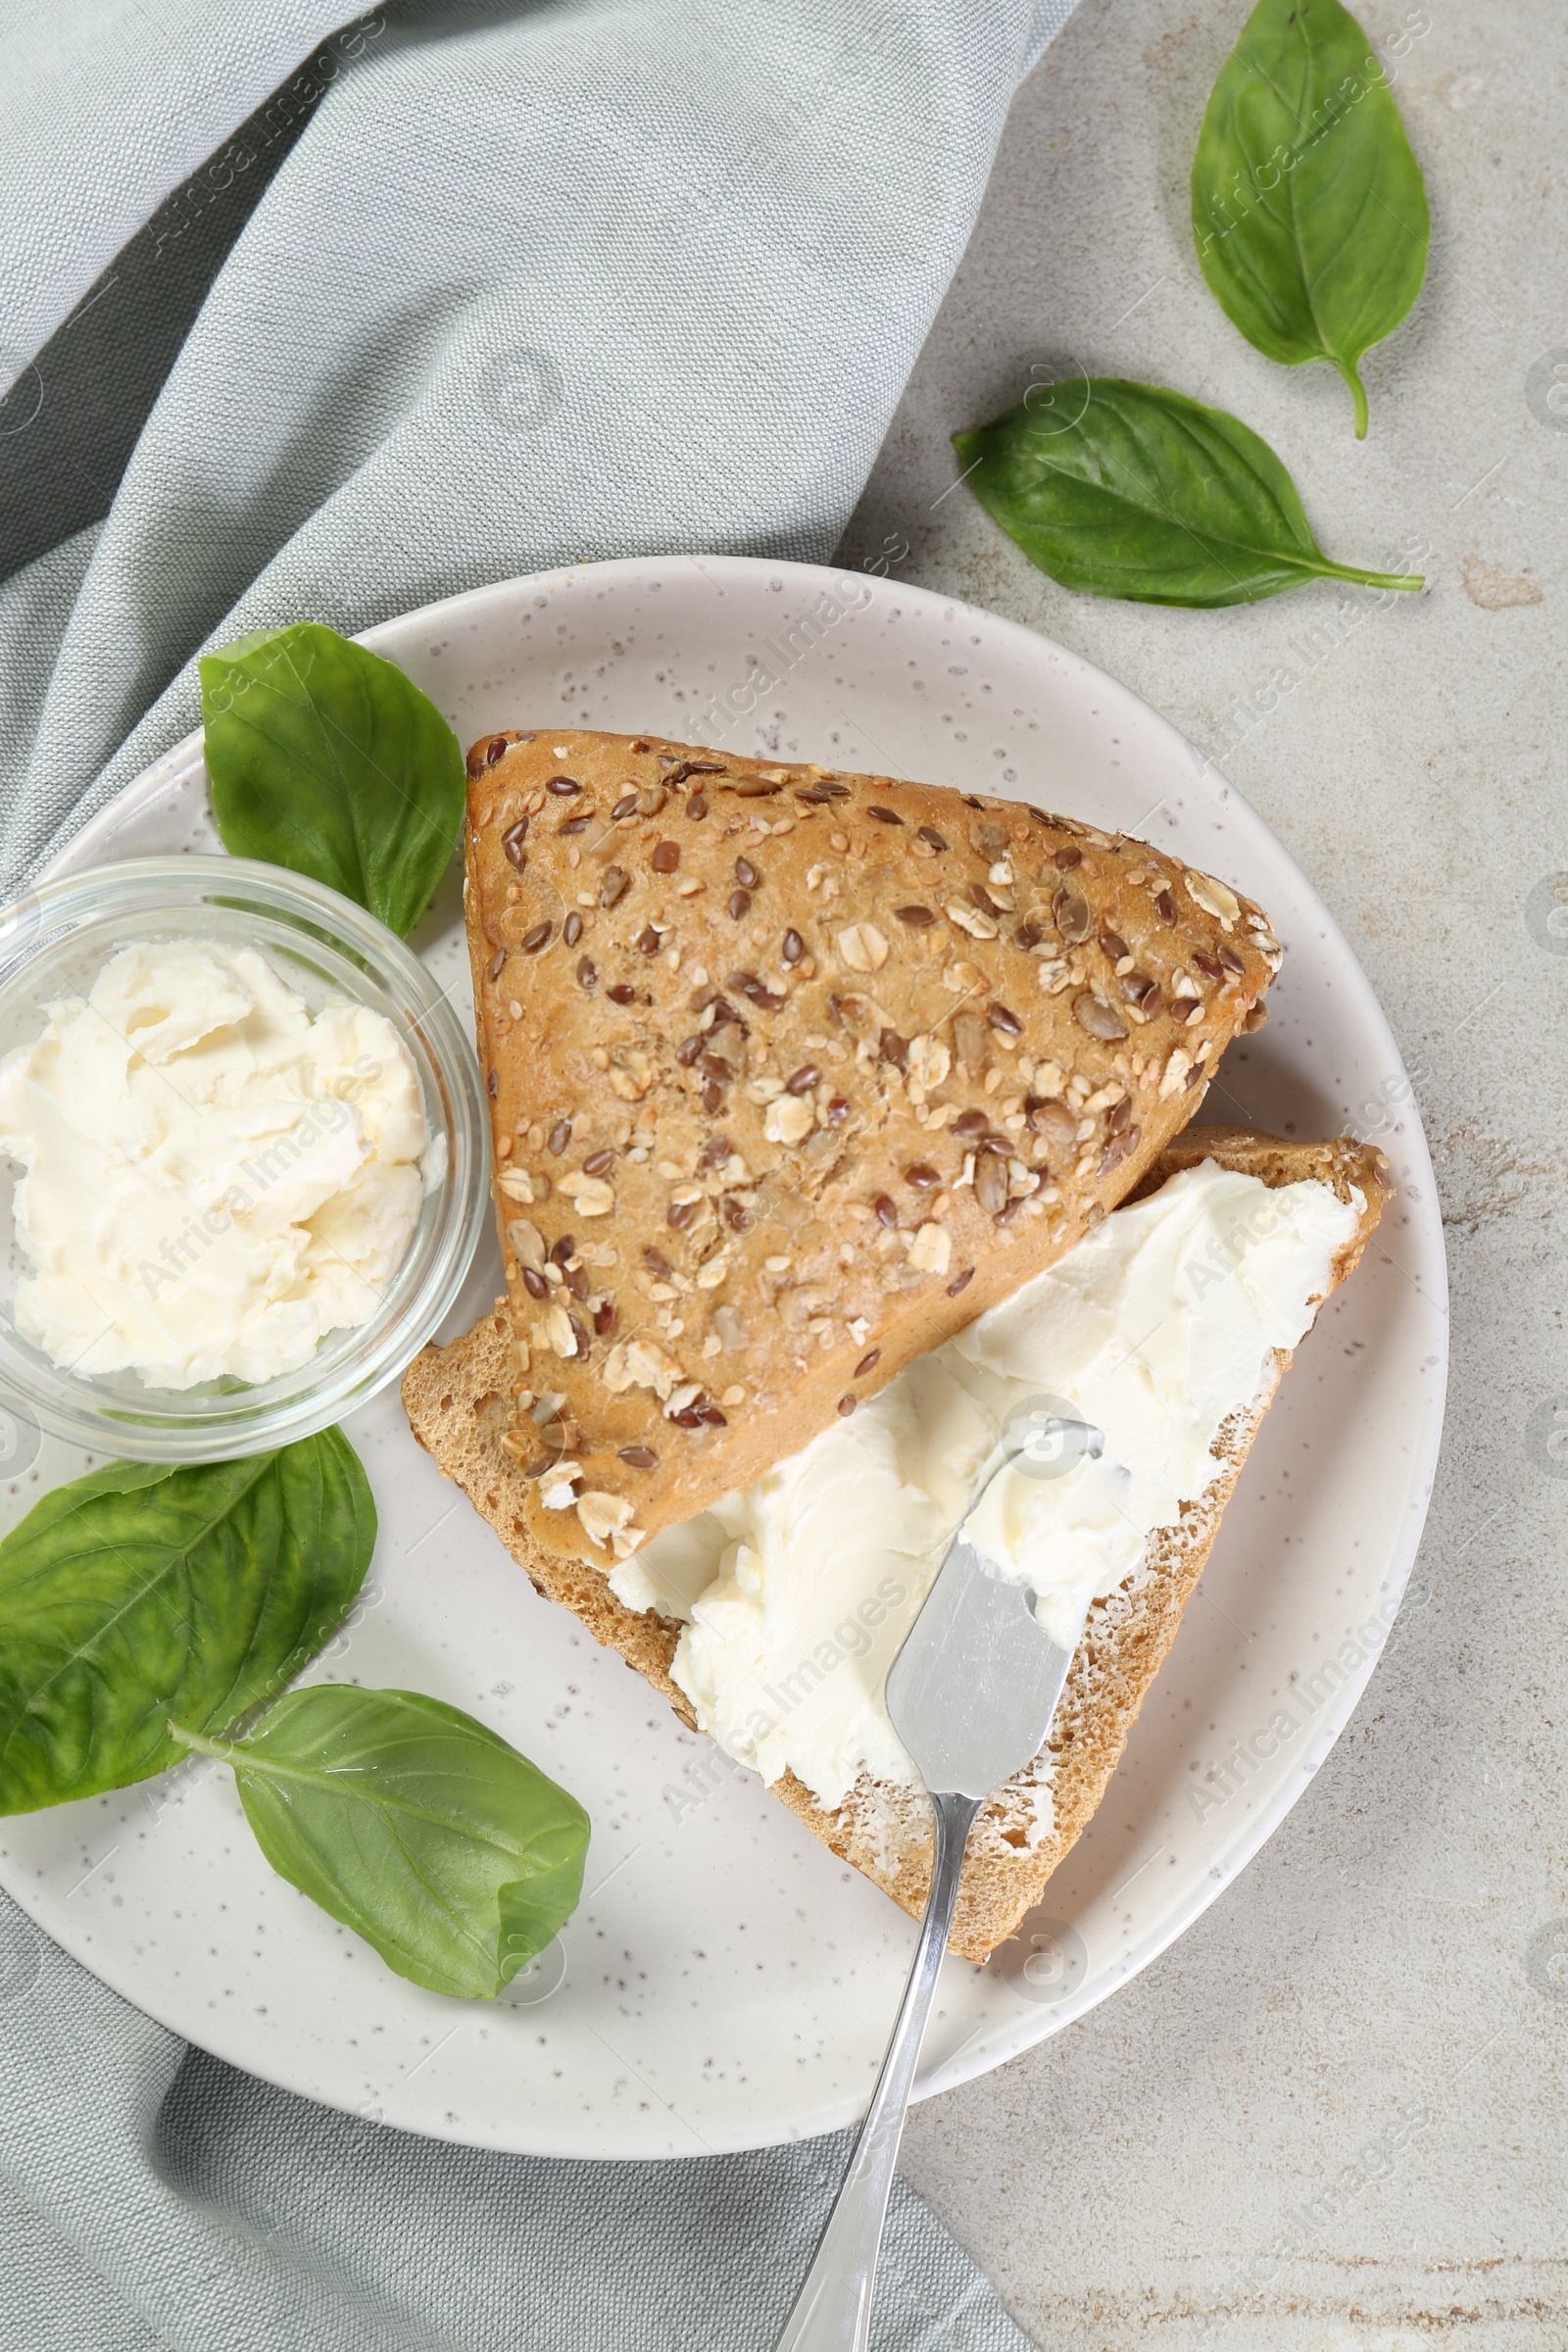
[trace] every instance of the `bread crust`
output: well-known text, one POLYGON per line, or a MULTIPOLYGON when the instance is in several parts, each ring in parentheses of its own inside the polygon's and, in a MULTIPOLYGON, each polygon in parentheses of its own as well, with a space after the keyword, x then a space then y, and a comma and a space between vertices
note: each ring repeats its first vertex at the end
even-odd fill
MULTIPOLYGON (((1014 1932, 1100 1803, 1154 1675, 1168 1653, 1261 1420, 1291 1357, 1277 1349, 1270 1378, 1250 1408, 1234 1416, 1215 1445, 1222 1471, 1203 1498, 1152 1537, 1136 1575, 1091 1612, 1045 1750, 987 1802, 971 1833, 949 1949, 978 1962, 1014 1932), (1039 1836, 1039 1791, 1049 1787, 1051 1828, 1039 1836)), ((505 1392, 513 1341, 505 1303, 447 1348, 426 1348, 406 1374, 402 1396, 414 1434, 467 1494, 525 1569, 537 1592, 569 1607, 599 1642, 618 1651, 696 1729, 691 1703, 669 1674, 681 1627, 626 1608, 611 1592, 605 1571, 537 1546, 527 1506, 528 1483, 500 1442, 512 1419, 505 1392)), ((1354 1270, 1388 1197, 1387 1163, 1377 1149, 1348 1138, 1306 1146, 1242 1127, 1189 1127, 1146 1173, 1135 1197, 1144 1197, 1180 1170, 1208 1158, 1275 1188, 1312 1177, 1331 1186, 1341 1200, 1362 1199, 1356 1232, 1334 1263, 1330 1291, 1354 1270)), ((930 1810, 921 1790, 861 1781, 839 1807, 829 1812, 788 1772, 773 1789, 820 1841, 863 1872, 913 1917, 923 1912, 931 1865, 930 1810)))
POLYGON ((1012 801, 721 754, 646 737, 507 730, 468 754, 467 917, 514 1356, 495 1390, 521 1399, 510 1446, 540 1478, 521 1501, 531 1549, 604 1566, 758 1475, 1062 1254, 1140 1180, 1198 1106, 1223 1044, 1255 1021, 1280 953, 1261 909, 1166 855, 1012 801))

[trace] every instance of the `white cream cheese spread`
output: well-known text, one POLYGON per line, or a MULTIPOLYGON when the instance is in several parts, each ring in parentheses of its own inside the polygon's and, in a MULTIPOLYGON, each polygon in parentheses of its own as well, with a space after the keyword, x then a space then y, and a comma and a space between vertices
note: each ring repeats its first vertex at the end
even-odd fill
POLYGON ((406 1254, 418 1218, 430 1141, 413 1062, 385 1014, 337 997, 314 1012, 259 951, 198 939, 123 947, 104 966, 85 995, 48 1004, 43 1036, 0 1061, 0 1149, 23 1165, 13 1206, 24 1268, 16 1294, 16 1327, 58 1365, 92 1375, 132 1368, 146 1384, 178 1391, 224 1375, 258 1383, 307 1364, 324 1334, 367 1321, 406 1254))
POLYGON ((1208 1162, 1174 1176, 1152 1198, 1112 1213, 1061 1261, 906 1370, 861 1408, 713 1508, 646 1542, 609 1580, 623 1603, 685 1620, 672 1671, 707 1733, 770 1783, 788 1767, 830 1809, 863 1773, 906 1784, 917 1777, 887 1717, 882 1694, 887 1672, 965 1515, 970 1539, 998 1573, 1030 1588, 1038 1619, 1063 1646, 1075 1647, 1088 1608, 1139 1571, 1149 1536, 1201 1496, 1222 1467, 1211 1448, 1227 1421, 1260 1395, 1275 1349, 1295 1348, 1330 1284, 1333 1261, 1354 1235, 1360 1208, 1314 1180, 1278 1188, 1208 1162))

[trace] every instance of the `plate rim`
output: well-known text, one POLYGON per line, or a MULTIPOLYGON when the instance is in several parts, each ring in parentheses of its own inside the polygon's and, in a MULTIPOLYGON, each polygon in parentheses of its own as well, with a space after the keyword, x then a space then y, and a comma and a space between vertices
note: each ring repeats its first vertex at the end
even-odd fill
MULTIPOLYGON (((1323 947, 1403 1097, 1401 1146, 1411 1160, 1419 1197, 1404 1192, 1419 1267, 1436 1314, 1437 1374, 1415 1435, 1407 1482, 1412 1501, 1387 1561, 1383 1633, 1361 1666, 1331 1694, 1298 1768, 1239 1823, 1235 1837, 1178 1920, 1150 1932, 1095 1984, 1052 2006, 1043 2005, 982 2033, 916 2080, 913 2097, 921 2101, 977 2080, 1059 2034, 1149 1967, 1205 1914, 1278 1829, 1340 1740, 1360 1702, 1392 1632, 1419 1550, 1445 1426, 1450 1337, 1446 1255, 1428 1142, 1420 1108, 1383 1006, 1334 915, 1298 860, 1229 777, 1154 705, 1086 657, 1030 625, 940 589, 790 559, 699 552, 580 563, 484 583, 388 617, 354 635, 373 652, 411 626, 457 621, 529 594, 551 594, 598 581, 646 584, 661 572, 718 574, 749 585, 764 577, 842 596, 845 581, 885 587, 942 618, 962 612, 1032 661, 1053 659, 1083 683, 1132 703, 1169 753, 1187 762, 1194 782, 1218 791, 1243 837, 1250 833, 1284 866, 1314 915, 1323 947)), ((202 729, 197 726, 137 773, 65 840, 58 840, 31 881, 52 880, 90 858, 98 841, 202 759, 202 729)), ((98 1962, 63 1945, 79 1964, 156 2023, 258 2079, 340 2112, 362 2112, 302 2084, 297 2074, 218 2048, 98 1962)), ((679 2163, 696 2151, 611 2148, 580 2161, 679 2163)), ((425 2137, 501 2152, 506 2143, 401 2120, 393 2127, 425 2137)), ((760 2138, 733 2141, 734 2152, 783 2143, 801 2134, 784 2124, 760 2138)), ((979 778, 974 785, 999 800, 1027 797, 979 778)), ((20 1885, 6 1889, 34 1918, 20 1885)), ((721 2132, 720 2155, 732 2146, 721 2132)))

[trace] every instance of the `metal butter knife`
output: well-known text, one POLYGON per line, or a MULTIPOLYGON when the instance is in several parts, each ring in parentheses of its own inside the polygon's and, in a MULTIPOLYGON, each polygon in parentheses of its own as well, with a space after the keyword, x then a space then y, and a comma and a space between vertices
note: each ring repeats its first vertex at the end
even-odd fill
POLYGON ((954 1914, 968 1832, 985 1797, 1037 1754, 1048 1733, 1073 1654, 1051 1640, 1034 1617, 1027 1591, 989 1572, 960 1530, 887 1677, 886 1701, 891 1722, 925 1781, 935 1813, 935 1855, 930 1894, 910 1974, 871 2103, 808 2276, 778 2342, 778 2352, 863 2352, 867 2344, 878 2254, 900 2140, 929 2009, 954 1914))

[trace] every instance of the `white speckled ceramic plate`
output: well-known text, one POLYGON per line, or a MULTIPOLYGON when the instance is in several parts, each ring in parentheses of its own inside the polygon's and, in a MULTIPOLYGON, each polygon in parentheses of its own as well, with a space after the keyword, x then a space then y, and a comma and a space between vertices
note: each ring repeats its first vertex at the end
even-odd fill
MULTIPOLYGON (((1389 1149, 1400 1189, 1358 1274, 1323 1314, 1269 1416, 1200 1590, 1101 1812, 1020 1935, 983 1968, 946 1964, 920 2091, 958 2084, 1062 2028, 1147 1964, 1223 1889, 1299 1795, 1352 1711, 1396 1610, 1422 1524, 1441 1423, 1446 1345, 1444 1254, 1427 1151, 1391 1036, 1359 969, 1314 892, 1252 812, 1159 715, 1082 661, 1027 630, 920 590, 795 565, 710 557, 614 563, 498 585, 386 624, 368 638, 426 687, 466 742, 504 723, 637 730, 1021 796, 1146 836, 1241 885, 1271 910, 1288 951, 1267 1029, 1226 1055, 1207 1115, 1250 1119, 1308 1139, 1355 1127, 1389 1149)), ((313 1672, 424 1690, 475 1712, 574 1789, 595 1822, 584 1901, 561 1938, 497 2005, 461 2004, 415 1989, 269 1871, 246 1829, 227 1773, 209 1765, 113 1796, 0 1823, 0 1879, 45 1930, 132 2002, 209 2050, 296 2091, 413 2130, 476 2144, 573 2157, 688 2155, 815 2133, 855 2118, 868 2092, 906 1970, 914 1930, 871 1886, 837 1863, 749 1776, 721 1771, 638 1679, 543 1599, 410 1437, 393 1392, 348 1424, 374 1486, 382 1527, 362 1615, 313 1672)), ((61 871, 159 850, 213 848, 197 737, 143 775, 72 845, 61 871)), ((465 987, 455 888, 416 945, 465 987)), ((9 1492, 12 1517, 81 1461, 54 1444, 9 1492)), ((474 1269, 469 1314, 500 1287, 494 1257, 474 1269)))

